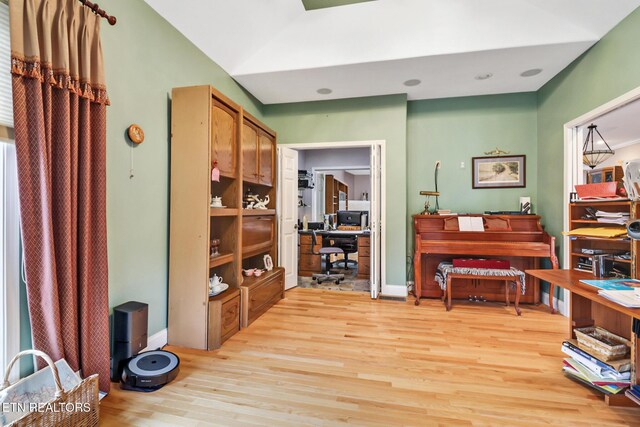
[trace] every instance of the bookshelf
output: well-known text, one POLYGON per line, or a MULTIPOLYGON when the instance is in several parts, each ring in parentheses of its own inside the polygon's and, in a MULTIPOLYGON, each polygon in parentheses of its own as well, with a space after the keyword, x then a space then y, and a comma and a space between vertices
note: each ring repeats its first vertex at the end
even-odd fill
MULTIPOLYGON (((570 292, 571 296, 569 301, 570 305, 568 323, 568 339, 576 339, 575 329, 591 326, 599 326, 619 336, 631 341, 631 383, 635 385, 640 384, 640 373, 637 369, 640 365, 640 350, 638 346, 638 339, 633 327, 635 323, 640 322, 640 309, 627 308, 605 298, 599 295, 596 288, 581 283, 580 280, 595 278, 592 274, 571 269, 562 270, 526 270, 527 274, 561 287, 570 292)), ((603 395, 606 404, 612 406, 638 406, 635 402, 625 396, 624 391, 617 394, 603 395)))
MULTIPOLYGON (((619 256, 607 257, 618 271, 627 272, 626 277, 640 277, 640 263, 634 262, 638 251, 638 243, 631 240, 625 236, 613 238, 590 237, 584 236, 571 236, 569 243, 570 269, 581 269, 590 273, 590 266, 594 254, 584 252, 597 252, 605 254, 616 254, 629 253, 629 259, 624 259, 619 256)), ((640 204, 628 201, 595 201, 570 203, 569 208, 569 222, 568 227, 570 231, 580 228, 603 227, 621 227, 621 224, 612 224, 600 222, 596 220, 584 218, 590 208, 595 211, 614 212, 627 212, 632 220, 640 217, 640 204)))

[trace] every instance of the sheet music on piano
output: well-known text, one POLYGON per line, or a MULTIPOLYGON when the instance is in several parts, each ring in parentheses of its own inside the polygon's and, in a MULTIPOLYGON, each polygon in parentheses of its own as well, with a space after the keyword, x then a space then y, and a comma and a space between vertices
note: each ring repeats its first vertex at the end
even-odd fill
POLYGON ((483 232, 485 231, 482 217, 472 216, 459 216, 458 221, 459 231, 470 231, 483 232))

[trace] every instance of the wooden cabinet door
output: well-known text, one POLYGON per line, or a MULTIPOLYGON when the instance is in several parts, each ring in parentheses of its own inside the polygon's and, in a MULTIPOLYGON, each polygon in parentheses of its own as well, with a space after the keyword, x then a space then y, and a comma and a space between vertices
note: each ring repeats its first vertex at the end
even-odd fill
POLYGON ((272 137, 265 133, 261 132, 258 134, 259 160, 259 182, 264 185, 271 186, 273 185, 274 169, 274 141, 272 137))
POLYGON ((211 162, 217 161, 221 175, 231 177, 236 177, 236 152, 237 126, 238 114, 224 104, 214 98, 213 101, 211 116, 211 162))
POLYGON ((258 129, 249 123, 245 122, 243 125, 242 148, 243 166, 243 180, 250 182, 257 183, 259 182, 257 149, 258 150, 258 129))

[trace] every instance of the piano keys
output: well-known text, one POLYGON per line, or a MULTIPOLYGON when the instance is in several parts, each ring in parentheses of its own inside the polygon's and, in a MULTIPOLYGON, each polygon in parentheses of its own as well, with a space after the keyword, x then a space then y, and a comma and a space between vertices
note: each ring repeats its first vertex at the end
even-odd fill
MULTIPOLYGON (((414 261, 415 283, 415 304, 418 305, 421 297, 438 298, 442 296, 442 290, 434 279, 437 266, 442 261, 458 258, 497 258, 509 260, 512 267, 523 270, 539 268, 541 259, 548 258, 551 262, 553 268, 558 268, 558 260, 555 253, 555 238, 544 231, 538 215, 464 215, 482 218, 484 231, 459 231, 458 216, 414 215, 414 232, 415 242, 414 261)), ((454 282, 452 297, 466 299, 471 296, 482 297, 489 301, 504 301, 504 281, 459 279, 454 282)), ((521 302, 528 303, 538 303, 540 299, 539 280, 527 275, 526 295, 522 295, 521 302)))

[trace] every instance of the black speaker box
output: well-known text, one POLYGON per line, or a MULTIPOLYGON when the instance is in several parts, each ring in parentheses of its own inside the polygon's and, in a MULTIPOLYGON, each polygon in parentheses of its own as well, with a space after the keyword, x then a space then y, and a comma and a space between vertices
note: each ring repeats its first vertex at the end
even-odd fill
POLYGON ((119 381, 122 371, 122 362, 127 359, 136 355, 147 346, 148 320, 148 304, 134 301, 130 301, 113 308, 113 334, 114 344, 112 360, 112 371, 111 376, 112 381, 119 381))

